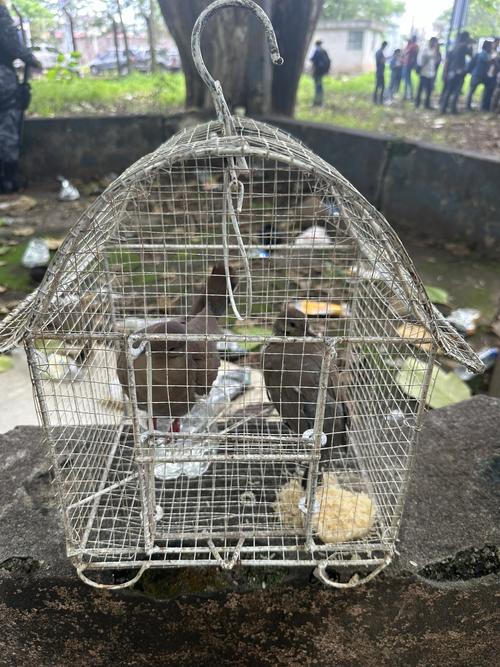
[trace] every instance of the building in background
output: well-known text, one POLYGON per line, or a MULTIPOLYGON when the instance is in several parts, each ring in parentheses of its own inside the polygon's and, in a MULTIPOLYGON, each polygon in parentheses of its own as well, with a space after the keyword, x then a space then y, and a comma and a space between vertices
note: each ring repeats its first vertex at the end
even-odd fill
POLYGON ((329 54, 332 64, 332 72, 336 74, 357 74, 374 70, 374 54, 383 39, 393 32, 393 27, 381 22, 366 20, 351 20, 341 21, 325 20, 319 22, 313 37, 312 44, 318 39, 323 40, 323 46, 329 54))

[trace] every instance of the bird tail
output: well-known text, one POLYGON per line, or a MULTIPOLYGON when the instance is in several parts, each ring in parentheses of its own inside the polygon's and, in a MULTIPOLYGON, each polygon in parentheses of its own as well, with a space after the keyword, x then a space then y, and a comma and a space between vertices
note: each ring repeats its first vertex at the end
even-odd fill
MULTIPOLYGON (((190 311, 191 316, 197 315, 201 311, 206 308, 214 315, 218 317, 223 315, 226 311, 228 298, 225 268, 223 262, 219 262, 214 265, 211 275, 207 279, 204 293, 197 296, 193 301, 190 311)), ((233 290, 237 287, 238 281, 233 268, 229 266, 229 273, 231 284, 233 290)))

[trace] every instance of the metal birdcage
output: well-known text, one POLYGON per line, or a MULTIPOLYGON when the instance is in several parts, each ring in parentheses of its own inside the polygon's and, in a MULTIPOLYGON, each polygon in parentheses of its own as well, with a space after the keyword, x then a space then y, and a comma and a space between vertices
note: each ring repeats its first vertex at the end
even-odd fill
POLYGON ((210 565, 314 565, 325 584, 342 585, 329 577, 325 568, 370 568, 369 579, 391 560, 395 547, 413 451, 432 378, 436 353, 445 354, 477 372, 482 364, 466 343, 430 303, 411 262, 387 221, 332 167, 290 136, 261 122, 230 116, 220 86, 207 72, 200 51, 200 34, 207 18, 222 5, 248 7, 264 24, 274 63, 281 61, 272 26, 264 12, 250 0, 216 1, 201 14, 193 31, 193 55, 200 74, 213 93, 218 120, 184 130, 129 168, 92 205, 68 234, 39 289, 1 324, 0 345, 5 350, 22 340, 26 346, 38 408, 53 462, 69 556, 86 582, 91 583, 89 570, 139 570, 124 586, 135 582, 146 568, 210 565), (211 294, 211 275, 219 273, 218 293, 211 294))

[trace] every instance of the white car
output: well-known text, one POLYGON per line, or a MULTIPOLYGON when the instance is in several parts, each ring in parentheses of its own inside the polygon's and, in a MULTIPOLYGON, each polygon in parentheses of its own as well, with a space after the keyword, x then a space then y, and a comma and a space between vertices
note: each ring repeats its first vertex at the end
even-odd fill
POLYGON ((41 44, 34 45, 30 48, 34 55, 42 65, 43 70, 47 70, 52 68, 56 66, 58 61, 58 56, 60 55, 60 51, 55 47, 48 44, 41 43, 41 44))

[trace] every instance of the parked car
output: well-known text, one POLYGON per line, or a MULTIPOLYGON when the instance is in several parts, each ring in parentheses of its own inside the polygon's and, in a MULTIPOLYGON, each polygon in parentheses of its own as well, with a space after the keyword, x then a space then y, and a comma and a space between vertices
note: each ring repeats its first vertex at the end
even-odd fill
MULTIPOLYGON (((179 53, 177 49, 158 49, 156 52, 156 62, 158 70, 163 71, 180 71, 181 67, 181 63, 179 53)), ((151 72, 151 50, 148 49, 143 51, 138 52, 138 56, 135 68, 142 72, 151 72)))
POLYGON ((31 49, 34 55, 42 65, 43 70, 47 70, 52 68, 56 66, 58 61, 58 56, 60 55, 60 51, 55 47, 44 43, 40 43, 42 44, 33 45, 31 49))
MULTIPOLYGON (((127 73, 127 63, 126 52, 123 48, 118 51, 118 64, 117 61, 115 49, 110 49, 97 55, 89 64, 91 75, 97 75, 111 71, 116 70, 121 74, 127 73)), ((130 64, 133 69, 136 69, 138 64, 142 61, 142 59, 136 50, 129 49, 130 64)))

